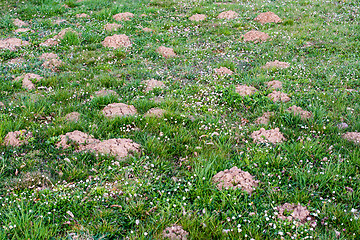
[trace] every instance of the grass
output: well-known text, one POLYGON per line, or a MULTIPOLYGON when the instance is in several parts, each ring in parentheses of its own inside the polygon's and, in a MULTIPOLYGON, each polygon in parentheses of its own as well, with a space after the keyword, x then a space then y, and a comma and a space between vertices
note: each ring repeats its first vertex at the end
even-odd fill
POLYGON ((161 0, 118 0, 112 1, 86 0, 79 2, 71 0, 38 0, 24 1, 9 0, 0 2, 0 39, 15 37, 30 41, 31 45, 12 51, 0 49, 0 100, 6 107, 0 107, 0 239, 162 239, 163 230, 174 224, 181 225, 191 239, 359 239, 360 187, 359 183, 360 151, 359 146, 342 138, 342 133, 360 131, 359 58, 360 40, 359 5, 357 0, 305 1, 267 1, 161 0), (97 139, 128 138, 142 146, 142 150, 120 161, 113 156, 56 148, 60 135, 75 130, 91 134, 97 139), (239 189, 219 190, 212 181, 214 174, 235 166, 250 173, 260 184, 251 195, 239 189), (316 226, 279 220, 276 207, 285 203, 298 203, 307 207, 316 221, 316 226), (279 128, 288 141, 277 145, 253 143, 250 134, 262 127, 268 129, 279 128), (116 102, 131 104, 137 109, 138 115, 107 119, 100 112, 106 105, 116 102), (283 89, 292 99, 286 103, 273 102, 266 97, 271 92, 264 83, 276 79, 283 83, 283 89), (33 132, 33 138, 20 147, 4 146, 4 140, 7 133, 24 129, 33 132), (101 44, 105 37, 114 34, 126 34, 132 42, 132 47, 115 49, 105 48, 101 44), (261 44, 245 43, 241 36, 253 28, 268 33, 272 39, 261 44), (28 91, 12 79, 26 73, 35 73, 45 77, 35 83, 36 89, 28 91), (43 68, 39 56, 47 52, 55 52, 64 63, 55 71, 43 68), (106 23, 116 23, 112 15, 128 11, 136 15, 129 21, 116 22, 123 26, 116 31, 110 33, 103 28, 106 23), (271 11, 283 18, 283 23, 263 25, 252 20, 260 13, 271 11), (39 44, 66 28, 71 28, 57 46, 39 48, 39 44), (304 120, 285 111, 293 104, 313 113, 312 119, 304 120), (243 97, 234 91, 237 84, 247 84, 259 89, 254 95, 243 97), (152 79, 163 81, 167 87, 146 92, 142 81, 152 79), (28 22, 33 32, 15 34, 14 18, 28 22), (260 67, 273 60, 289 62, 290 68, 265 70, 260 67), (178 56, 167 60, 155 51, 160 46, 172 47, 178 56), (268 125, 257 125, 252 123, 266 111, 275 112, 268 125), (143 117, 153 106, 167 110, 163 117, 143 117), (230 20, 216 19, 219 12, 234 10, 240 17, 230 20), (90 97, 100 89, 113 89, 119 96, 90 97), (216 77, 213 69, 224 66, 232 70, 234 75, 216 77), (81 113, 78 122, 66 122, 65 115, 74 111, 81 113), (206 21, 192 22, 187 18, 196 13, 207 14, 206 21), (13 58, 23 58, 22 64, 8 64, 13 58), (347 129, 336 128, 341 121, 349 124, 347 129), (75 18, 78 13, 90 14, 90 18, 75 18), (143 32, 141 27, 150 27, 154 32, 143 32), (67 20, 60 24, 52 23, 58 19, 67 20))

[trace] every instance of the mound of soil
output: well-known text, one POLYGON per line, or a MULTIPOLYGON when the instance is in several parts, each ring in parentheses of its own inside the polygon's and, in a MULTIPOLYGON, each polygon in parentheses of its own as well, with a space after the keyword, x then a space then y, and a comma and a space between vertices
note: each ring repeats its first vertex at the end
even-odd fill
POLYGON ((235 91, 237 93, 241 95, 242 96, 246 96, 254 94, 257 90, 255 87, 244 85, 237 85, 235 91))
POLYGON ((51 38, 49 39, 48 39, 44 42, 39 44, 39 46, 49 47, 52 46, 58 45, 59 43, 58 41, 52 38, 51 38))
POLYGON ((118 96, 118 95, 114 90, 104 89, 102 90, 96 91, 91 97, 91 98, 98 97, 106 97, 112 95, 118 96))
POLYGON ((18 29, 17 29, 13 32, 17 33, 21 33, 28 32, 28 31, 35 32, 29 28, 20 28, 18 29))
POLYGON ((135 115, 137 112, 134 106, 133 105, 129 105, 122 103, 114 103, 107 105, 102 111, 102 112, 105 116, 106 117, 110 117, 122 116, 131 115, 135 115))
POLYGON ((65 117, 65 120, 69 122, 76 122, 78 121, 80 117, 80 113, 78 112, 70 112, 72 113, 68 113, 65 117))
POLYGON ((133 16, 134 18, 134 14, 133 14, 129 12, 125 12, 123 13, 119 13, 113 16, 114 19, 118 21, 127 21, 131 19, 133 16))
POLYGON ((118 160, 120 160, 125 157, 131 152, 139 152, 140 150, 140 145, 134 142, 130 139, 108 139, 110 140, 105 140, 99 143, 87 145, 85 150, 93 151, 97 153, 103 154, 107 154, 115 156, 118 160))
POLYGON ((55 70, 56 70, 58 66, 62 65, 63 62, 61 60, 52 58, 53 59, 46 60, 41 66, 48 69, 55 70))
POLYGON ((235 167, 221 171, 214 176, 213 177, 213 182, 217 184, 218 189, 226 188, 224 189, 233 188, 240 188, 245 191, 251 194, 255 187, 257 187, 259 181, 254 180, 254 178, 250 173, 243 171, 235 166, 235 167))
POLYGON ((17 18, 13 20, 13 24, 18 27, 24 27, 29 26, 29 24, 17 18))
POLYGON ((53 53, 43 53, 39 58, 39 59, 44 60, 57 59, 59 58, 57 54, 53 53))
POLYGON ((172 48, 170 48, 163 46, 161 46, 155 51, 164 57, 166 58, 175 57, 176 57, 176 54, 172 48))
POLYGON ((147 117, 163 117, 163 116, 166 111, 162 109, 158 108, 152 108, 150 109, 146 112, 144 116, 147 117))
POLYGON ((294 114, 295 115, 300 115, 301 119, 303 120, 308 119, 312 117, 312 113, 308 111, 304 110, 300 107, 298 107, 294 105, 290 107, 287 110, 287 112, 290 112, 294 114))
POLYGON ((113 23, 107 23, 104 27, 105 30, 108 31, 115 31, 122 27, 122 26, 121 24, 113 23))
POLYGON ((16 48, 29 45, 30 43, 28 41, 24 41, 20 39, 16 38, 6 38, 8 39, 0 40, 0 49, 7 49, 12 51, 16 50, 16 48))
POLYGON ((167 239, 174 240, 187 240, 189 233, 182 228, 182 226, 178 225, 174 225, 170 227, 167 227, 163 232, 163 237, 167 239))
POLYGON ((197 21, 202 21, 206 19, 206 15, 202 14, 196 14, 194 15, 190 17, 189 16, 189 20, 199 22, 197 21))
POLYGON ((275 68, 278 69, 282 69, 290 67, 290 64, 286 62, 281 62, 277 60, 276 60, 272 62, 268 62, 263 66, 261 67, 264 69, 271 69, 275 68))
POLYGON ((22 78, 22 84, 23 88, 29 89, 30 90, 35 88, 35 86, 31 80, 31 79, 38 80, 42 79, 43 77, 39 76, 41 75, 31 73, 27 73, 27 74, 20 76, 16 78, 15 77, 15 81, 21 80, 22 78))
POLYGON ((153 79, 149 79, 151 80, 146 80, 142 82, 146 85, 145 92, 148 92, 154 90, 156 88, 164 88, 165 86, 165 84, 161 81, 160 81, 153 79))
POLYGON ((266 126, 269 122, 271 117, 274 116, 275 113, 273 112, 264 112, 263 115, 255 120, 255 124, 266 124, 266 126))
POLYGON ((275 80, 274 81, 270 81, 266 83, 268 88, 275 89, 281 89, 282 87, 282 82, 275 80))
POLYGON ((239 14, 233 11, 224 11, 226 12, 221 12, 217 17, 217 18, 222 19, 233 19, 237 17, 238 15, 239 14))
POLYGON ((291 100, 287 95, 287 94, 284 93, 279 91, 274 91, 268 95, 268 98, 274 102, 280 101, 283 102, 287 102, 291 100))
POLYGON ((82 150, 86 149, 86 146, 90 144, 90 145, 93 144, 100 143, 100 141, 85 133, 77 130, 74 130, 76 131, 66 133, 65 135, 60 135, 60 141, 55 145, 59 148, 61 147, 65 149, 70 147, 71 146, 75 146, 76 149, 82 150))
POLYGON ((351 141, 357 144, 360 144, 360 133, 358 132, 349 132, 345 133, 342 137, 347 140, 350 141, 351 141))
POLYGON ((270 130, 266 130, 263 128, 259 129, 261 130, 255 131, 249 136, 252 138, 253 138, 253 142, 264 143, 280 143, 284 141, 286 141, 286 139, 283 135, 279 130, 279 128, 272 129, 270 130))
POLYGON ((316 225, 314 217, 310 215, 310 211, 305 207, 304 207, 299 204, 294 204, 286 203, 282 205, 277 207, 278 213, 279 211, 278 218, 279 218, 283 220, 287 220, 291 222, 296 221, 301 222, 299 223, 303 224, 307 222, 311 222, 312 226, 316 225))
POLYGON ((114 34, 116 35, 106 37, 102 43, 103 46, 106 47, 116 48, 125 47, 129 47, 132 45, 130 40, 129 37, 124 34, 120 34, 118 35, 114 34))
POLYGON ((26 130, 19 130, 21 131, 10 132, 5 136, 4 143, 7 146, 20 146, 24 144, 27 144, 30 137, 31 138, 33 136, 31 132, 29 132, 26 130))
POLYGON ((89 18, 91 17, 87 14, 83 13, 79 14, 76 14, 76 18, 89 18))
POLYGON ((248 31, 250 32, 245 33, 243 37, 245 42, 255 42, 253 43, 263 42, 269 39, 270 37, 269 35, 263 32, 258 31, 254 30, 248 31))
POLYGON ((260 22, 261 24, 268 23, 278 23, 282 22, 282 19, 275 14, 276 13, 270 12, 266 12, 258 15, 254 20, 260 22))
POLYGON ((234 74, 232 73, 234 72, 229 69, 225 67, 221 67, 219 68, 215 68, 214 70, 217 75, 229 75, 234 74))

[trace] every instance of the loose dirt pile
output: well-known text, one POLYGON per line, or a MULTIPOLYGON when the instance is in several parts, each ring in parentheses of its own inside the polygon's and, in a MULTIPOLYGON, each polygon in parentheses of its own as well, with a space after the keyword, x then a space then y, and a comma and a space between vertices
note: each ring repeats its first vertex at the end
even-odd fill
POLYGON ((39 80, 44 78, 40 76, 41 75, 31 73, 27 73, 27 74, 20 76, 16 78, 15 77, 15 81, 18 81, 22 79, 22 84, 23 88, 25 88, 29 90, 34 89, 35 87, 34 83, 30 79, 39 80))
POLYGON ((107 105, 102 111, 102 112, 105 116, 110 118, 120 116, 135 115, 137 112, 134 106, 133 105, 129 105, 122 103, 114 103, 107 105))
POLYGON ((13 20, 13 24, 18 27, 24 27, 29 26, 29 24, 17 18, 13 20))
POLYGON ((89 18, 91 17, 87 14, 83 13, 79 14, 76 14, 76 18, 89 18))
POLYGON ((105 30, 108 31, 115 31, 122 27, 122 26, 121 24, 113 23, 107 23, 104 27, 105 30))
POLYGON ((298 107, 294 105, 290 107, 287 110, 287 112, 290 112, 294 114, 295 115, 300 115, 301 119, 303 120, 308 119, 312 117, 312 113, 308 111, 304 110, 300 107, 298 107))
POLYGON ((178 225, 174 225, 170 227, 167 227, 163 232, 163 237, 172 240, 187 240, 189 233, 182 228, 182 226, 178 225))
POLYGON ((78 112, 72 112, 70 113, 65 116, 65 120, 68 122, 76 122, 78 121, 80 117, 80 113, 78 112))
POLYGON ((163 117, 163 116, 166 111, 162 109, 158 108, 152 108, 150 109, 146 112, 144 116, 147 117, 163 117))
POLYGON ((59 58, 57 54, 53 53, 43 53, 39 58, 39 59, 44 60, 57 59, 59 58))
POLYGON ((274 91, 268 95, 268 98, 274 102, 280 101, 283 102, 287 102, 291 100, 287 95, 287 94, 284 93, 279 91, 274 91))
POLYGON ((237 17, 238 15, 239 14, 233 11, 226 11, 221 13, 217 16, 217 18, 222 19, 233 19, 237 17))
POLYGON ((277 60, 276 60, 272 62, 268 62, 263 66, 261 67, 264 69, 274 69, 272 68, 278 69, 282 69, 290 67, 290 64, 286 62, 281 62, 277 60))
POLYGON ((244 41, 247 42, 255 42, 253 43, 263 42, 269 39, 270 37, 269 35, 263 32, 258 31, 254 30, 251 30, 243 35, 244 41))
POLYGON ((215 68, 214 70, 217 75, 229 75, 234 74, 232 73, 234 72, 229 69, 225 67, 221 67, 219 68, 215 68))
POLYGON ((164 88, 165 86, 165 84, 161 81, 160 81, 153 79, 149 79, 151 80, 146 80, 142 82, 142 83, 146 85, 145 92, 148 92, 154 90, 156 88, 164 88))
POLYGON ((282 22, 282 19, 275 14, 276 13, 270 12, 266 12, 258 15, 254 20, 260 22, 261 24, 268 23, 278 23, 282 22))
POLYGON ((255 124, 266 124, 266 126, 269 122, 271 117, 274 116, 275 113, 273 112, 267 112, 263 113, 263 115, 255 120, 255 124))
POLYGON ((118 21, 127 21, 131 19, 133 16, 134 18, 134 14, 133 14, 129 12, 123 12, 125 13, 120 13, 113 16, 114 19, 118 21))
POLYGON ((60 140, 57 144, 58 149, 59 148, 61 147, 65 149, 70 147, 73 146, 77 149, 80 150, 84 150, 86 149, 86 145, 97 144, 95 143, 100 143, 100 140, 93 138, 93 136, 87 134, 77 130, 74 130, 76 131, 66 133, 65 135, 60 135, 60 140))
POLYGON ((254 94, 257 90, 255 87, 244 85, 240 85, 236 86, 235 92, 241 95, 242 96, 246 96, 254 94))
POLYGON ((278 213, 279 211, 278 218, 279 218, 283 220, 287 220, 291 222, 296 221, 301 222, 299 223, 303 224, 307 222, 311 222, 312 226, 316 225, 314 217, 310 216, 310 211, 305 207, 304 207, 299 204, 294 204, 286 203, 282 205, 277 207, 278 213))
POLYGON ((170 48, 163 46, 161 46, 155 51, 164 57, 166 58, 175 57, 176 57, 176 54, 172 48, 170 48))
POLYGON ((256 187, 258 186, 258 181, 254 180, 254 178, 250 173, 243 171, 235 166, 235 167, 221 171, 214 176, 213 179, 214 183, 217 183, 217 187, 221 190, 223 188, 227 189, 232 188, 240 188, 245 191, 251 194, 255 188, 256 187))
POLYGON ((266 130, 263 128, 259 129, 261 130, 255 131, 249 136, 252 138, 253 138, 253 142, 264 143, 280 143, 284 141, 286 141, 286 139, 283 135, 279 130, 279 128, 272 129, 270 130, 266 130))
POLYGON ((106 89, 102 89, 104 90, 100 90, 95 92, 94 93, 91 97, 91 98, 98 97, 107 97, 112 95, 117 96, 119 95, 113 90, 106 89))
POLYGON ((206 19, 206 15, 202 14, 196 14, 194 15, 190 17, 189 16, 189 20, 198 22, 201 21, 205 20, 206 19))
POLYGON ((268 88, 275 89, 281 89, 282 87, 282 82, 275 80, 274 81, 270 81, 266 83, 268 88))
POLYGON ((0 49, 7 49, 11 51, 13 51, 17 49, 15 48, 26 46, 30 44, 28 41, 24 41, 20 39, 16 38, 6 38, 8 39, 0 40, 0 49))
POLYGON ((21 131, 10 132, 5 136, 4 143, 7 146, 13 146, 17 147, 28 143, 29 138, 33 137, 32 133, 27 131, 28 130, 19 130, 21 131))
POLYGON ((130 40, 129 37, 124 34, 120 34, 118 35, 114 34, 116 35, 106 37, 102 43, 103 46, 105 47, 109 47, 117 49, 117 48, 124 47, 124 48, 129 47, 132 45, 130 40))
POLYGON ((350 141, 351 141, 357 144, 360 144, 360 133, 358 132, 349 132, 345 133, 342 137, 347 140, 350 141))
POLYGON ((62 61, 58 59, 52 58, 53 59, 46 60, 41 66, 45 68, 50 69, 54 71, 58 69, 56 68, 59 67, 63 63, 62 61))

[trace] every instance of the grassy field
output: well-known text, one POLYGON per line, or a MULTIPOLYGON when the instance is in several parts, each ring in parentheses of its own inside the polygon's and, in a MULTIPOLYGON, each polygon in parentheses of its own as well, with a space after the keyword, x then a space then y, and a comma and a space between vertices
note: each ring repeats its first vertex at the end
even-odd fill
MULTIPOLYGON (((267 1, 255 0, 226 2, 221 0, 84 0, 79 2, 72 0, 1 0, 0 5, 0 40, 15 38, 28 41, 28 45, 14 49, 0 49, 0 176, 0 239, 164 239, 164 229, 176 224, 188 233, 188 239, 360 239, 360 145, 342 138, 344 133, 360 131, 360 2, 356 0, 279 0, 267 1), (116 138, 127 138, 140 145, 142 150, 120 159, 116 156, 78 150, 79 146, 59 148, 58 143, 62 135, 75 130, 90 134, 100 141, 116 138), (213 175, 235 166, 251 174, 259 183, 251 194, 240 188, 219 189, 213 181, 213 175), (277 207, 287 203, 301 204, 311 213, 304 222, 281 220, 277 207), (254 142, 250 135, 261 128, 278 129, 287 140, 276 144, 254 142), (102 109, 110 103, 124 103, 135 107, 137 114, 108 118, 102 114, 102 109), (130 47, 113 49, 100 44, 105 38, 116 34, 126 34, 132 43, 130 47), (287 102, 274 102, 267 97, 272 91, 265 83, 275 80, 282 82, 282 89, 291 99, 287 102), (25 144, 13 147, 6 144, 7 133, 24 129, 32 133, 25 144), (244 41, 243 35, 252 29, 267 33, 271 37, 267 41, 256 43, 244 41), (283 22, 261 24, 253 19, 268 10, 278 15, 283 22), (39 57, 44 53, 56 53, 62 64, 54 68, 47 68, 39 57), (41 76, 32 89, 24 89, 21 76, 27 72, 41 76), (56 45, 48 47, 40 45, 66 28, 71 28, 56 45), (248 97, 235 92, 238 85, 254 86, 258 91, 248 97), (294 105, 312 113, 310 118, 305 119, 286 110, 294 105), (173 48, 177 57, 165 58, 156 51, 161 46, 173 48), (145 91, 146 80, 160 80, 166 87, 145 91), (276 60, 289 63, 289 68, 261 68, 267 63, 276 60), (129 21, 116 21, 112 15, 129 11, 135 15, 129 21), (28 23, 29 31, 16 33, 15 18, 28 23), (256 119, 269 111, 274 112, 268 124, 255 124, 256 119), (231 10, 239 14, 235 19, 218 19, 219 13, 231 10), (144 115, 148 110, 155 107, 165 110, 164 115, 159 117, 144 115), (214 68, 225 67, 234 72, 230 75, 216 75, 214 68), (122 24, 116 31, 104 31, 106 23, 122 24), (78 121, 69 121, 64 116, 75 111, 80 114, 78 121), (189 20, 193 14, 206 14, 206 19, 198 22, 189 20), (115 94, 94 96, 101 89, 114 90, 115 94), (83 12, 90 17, 77 18, 83 12), (67 20, 57 24, 58 19, 67 20), (145 26, 153 31, 144 31, 145 26)), ((285 216, 291 216, 292 212, 283 211, 285 216)))

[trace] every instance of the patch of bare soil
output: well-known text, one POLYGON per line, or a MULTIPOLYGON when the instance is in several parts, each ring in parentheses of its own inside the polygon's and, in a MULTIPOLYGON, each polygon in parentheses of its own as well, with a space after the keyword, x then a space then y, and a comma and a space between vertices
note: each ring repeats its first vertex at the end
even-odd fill
POLYGON ((129 47, 132 45, 130 40, 129 37, 124 34, 120 34, 118 35, 114 34, 116 35, 106 37, 102 43, 103 46, 106 47, 116 48, 125 47, 129 47))
POLYGON ((123 13, 119 13, 113 16, 114 19, 118 21, 127 21, 131 19, 133 16, 134 18, 134 14, 133 14, 129 12, 125 12, 123 13))
POLYGON ((129 105, 122 103, 114 103, 107 105, 102 111, 102 112, 105 116, 106 117, 114 117, 119 116, 134 115, 138 112, 137 111, 133 105, 129 105))
POLYGON ((268 95, 268 98, 274 102, 280 101, 283 102, 287 102, 291 100, 290 97, 286 96, 288 95, 284 93, 279 91, 274 91, 268 95))
POLYGON ((147 117, 163 117, 163 116, 166 111, 162 109, 158 108, 152 108, 150 109, 146 112, 144 116, 147 117))
POLYGON ((345 133, 342 137, 347 140, 350 141, 351 141, 357 144, 360 144, 360 133, 358 132, 349 132, 345 133))
POLYGON ((150 28, 146 27, 141 29, 145 32, 153 32, 154 30, 150 28))
POLYGON ((87 14, 83 13, 79 14, 76 14, 76 18, 89 18, 91 17, 87 14))
POLYGON ((27 31, 35 32, 29 28, 20 28, 13 31, 16 33, 20 33, 29 32, 27 31))
POLYGON ((122 27, 122 26, 121 24, 113 23, 107 23, 104 27, 105 30, 108 31, 115 31, 122 27))
POLYGON ((255 87, 244 85, 237 85, 235 91, 237 93, 241 95, 242 96, 246 96, 254 94, 257 90, 255 87))
POLYGON ((189 16, 189 20, 199 22, 197 21, 202 21, 206 19, 206 15, 204 14, 196 14, 194 15, 190 17, 189 16))
POLYGON ((189 233, 182 228, 182 226, 178 225, 172 225, 171 227, 167 227, 163 232, 163 237, 167 239, 174 240, 187 240, 189 233))
POLYGON ((264 143, 280 143, 284 141, 286 141, 286 139, 283 135, 279 130, 279 128, 272 129, 270 130, 266 130, 263 128, 259 129, 261 130, 255 131, 249 136, 252 138, 253 138, 253 142, 264 143))
POLYGON ((278 213, 277 217, 283 220, 287 220, 291 222, 296 221, 301 222, 299 223, 303 224, 309 221, 312 226, 316 226, 316 223, 314 217, 310 215, 310 211, 305 207, 300 205, 301 204, 294 204, 286 203, 282 205, 277 207, 278 213))
POLYGON ((99 143, 87 145, 85 150, 88 150, 96 152, 102 154, 108 154, 114 156, 119 160, 120 160, 125 157, 131 152, 139 152, 140 150, 140 145, 134 142, 130 139, 108 139, 110 140, 105 140, 99 143))
POLYGON ((30 138, 33 136, 31 132, 29 132, 26 130, 19 130, 21 131, 10 132, 5 136, 4 143, 7 146, 15 146, 17 147, 28 143, 29 138, 30 138))
POLYGON ((66 133, 65 135, 60 135, 60 141, 55 145, 59 148, 61 147, 65 149, 71 147, 69 146, 73 146, 77 149, 82 150, 86 149, 86 145, 98 143, 101 141, 92 137, 94 136, 89 135, 86 133, 76 130, 75 131, 66 133))
POLYGON ((268 88, 275 89, 281 89, 282 87, 282 83, 281 81, 273 80, 275 81, 270 81, 266 83, 268 88))
POLYGON ((53 53, 43 53, 39 58, 39 59, 44 60, 57 59, 59 58, 57 54, 53 53))
POLYGON ((235 167, 221 171, 214 176, 213 175, 213 180, 217 185, 218 189, 226 188, 224 189, 233 188, 240 188, 245 191, 251 194, 255 188, 256 187, 258 186, 258 181, 254 180, 254 178, 250 173, 243 171, 235 166, 235 167))
POLYGON ((274 116, 274 112, 264 112, 263 115, 255 120, 255 124, 268 124, 270 120, 271 117, 274 116))
POLYGON ((61 60, 52 58, 53 59, 46 60, 41 66, 45 68, 50 69, 54 71, 58 69, 56 68, 61 65, 62 65, 63 62, 61 60))
POLYGON ((21 80, 22 78, 22 86, 25 88, 30 90, 35 88, 35 86, 31 80, 31 79, 38 80, 42 79, 43 77, 39 76, 41 75, 31 73, 27 73, 27 74, 20 76, 16 78, 15 77, 15 81, 21 80))
POLYGON ((234 11, 224 11, 226 12, 221 12, 217 17, 217 18, 222 19, 233 19, 237 17, 238 15, 239 14, 234 11))
POLYGON ((16 38, 8 38, 6 39, 0 40, 0 49, 7 49, 13 51, 17 49, 15 48, 26 46, 30 44, 28 41, 24 41, 20 39, 16 38))
POLYGON ((166 58, 175 57, 176 57, 176 54, 172 48, 170 48, 163 46, 161 46, 155 51, 164 57, 166 58))
POLYGON ((80 117, 80 113, 78 112, 70 112, 72 113, 68 113, 65 117, 65 120, 69 122, 76 122, 78 121, 80 117))
POLYGON ((254 30, 252 30, 244 34, 244 41, 247 42, 255 42, 253 43, 263 42, 269 39, 270 37, 269 35, 263 32, 258 31, 254 30))
POLYGON ((49 47, 52 46, 58 45, 59 43, 58 41, 52 38, 51 38, 49 39, 48 39, 44 42, 39 44, 39 46, 49 47))
POLYGON ((287 112, 290 112, 294 114, 295 115, 300 115, 301 119, 303 120, 308 119, 312 117, 312 113, 308 111, 304 110, 300 107, 298 107, 294 105, 290 107, 287 110, 287 112))
POLYGON ((13 24, 18 27, 24 27, 29 26, 29 24, 17 18, 13 20, 13 24))
POLYGON ((161 81, 160 81, 153 79, 149 79, 151 80, 146 80, 142 82, 146 85, 145 92, 148 92, 154 90, 156 88, 164 88, 165 86, 165 84, 161 81))
POLYGON ((261 67, 264 69, 271 69, 275 68, 278 69, 282 69, 290 67, 290 64, 286 62, 281 62, 277 60, 276 60, 272 62, 268 62, 263 66, 261 67))
POLYGON ((282 22, 282 19, 274 13, 272 12, 266 12, 258 15, 254 20, 260 22, 261 24, 268 23, 278 23, 282 22))
POLYGON ((229 69, 225 67, 221 67, 219 68, 215 68, 214 70, 217 75, 229 75, 234 74, 232 73, 234 72, 229 69))
POLYGON ((98 97, 106 97, 112 95, 118 96, 118 95, 114 90, 104 89, 102 90, 96 91, 91 97, 91 98, 98 97))

